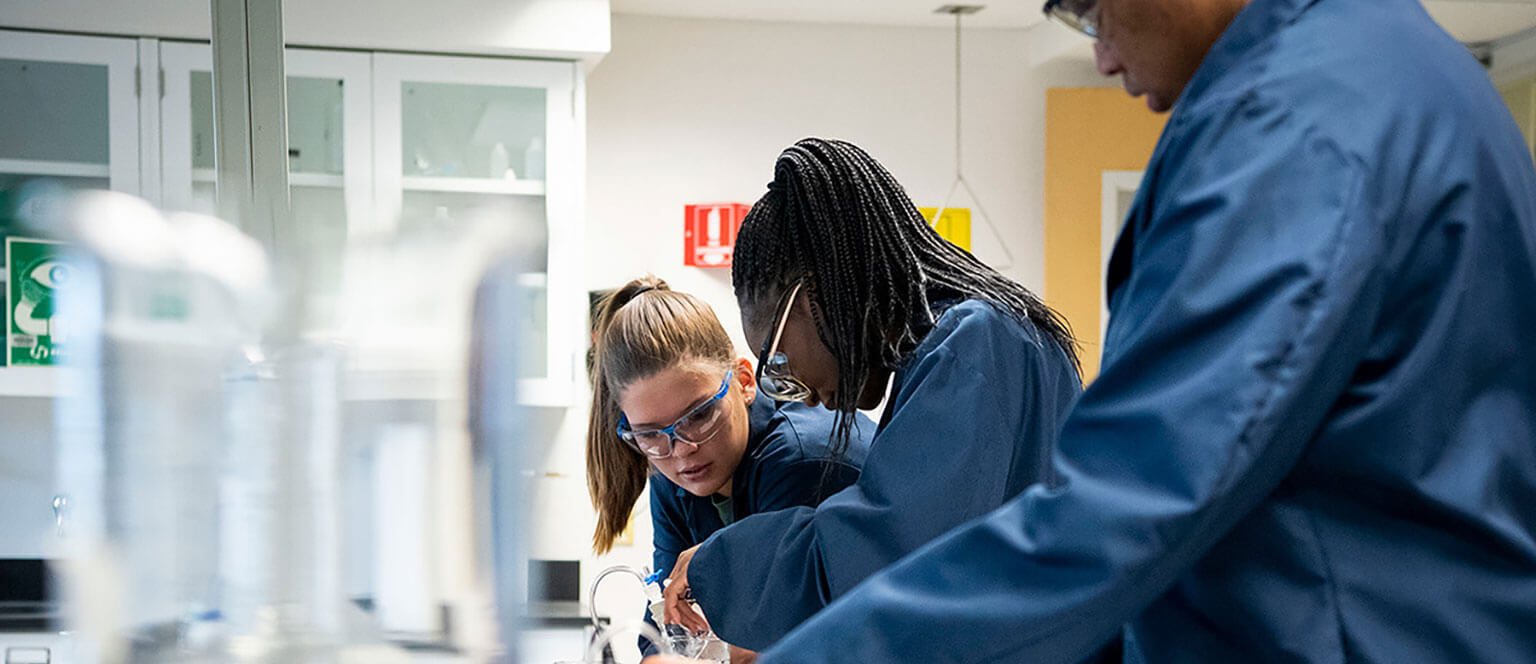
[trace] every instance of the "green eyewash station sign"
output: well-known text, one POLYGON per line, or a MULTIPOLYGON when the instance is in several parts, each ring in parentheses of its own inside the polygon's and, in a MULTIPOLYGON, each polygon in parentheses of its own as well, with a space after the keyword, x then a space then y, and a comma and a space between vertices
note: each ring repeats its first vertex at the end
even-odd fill
POLYGON ((68 287, 77 270, 65 252, 66 246, 57 242, 11 237, 5 240, 6 273, 6 359, 10 366, 50 366, 63 363, 68 355, 68 323, 59 317, 56 297, 68 287))

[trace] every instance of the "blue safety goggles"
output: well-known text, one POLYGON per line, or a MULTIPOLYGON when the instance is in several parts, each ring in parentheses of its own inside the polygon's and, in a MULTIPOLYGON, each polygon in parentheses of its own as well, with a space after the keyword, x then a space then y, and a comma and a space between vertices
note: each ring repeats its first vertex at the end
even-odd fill
POLYGON ((727 372, 721 383, 718 391, 710 398, 692 409, 669 426, 658 429, 635 431, 630 428, 626 415, 622 414, 616 432, 622 440, 647 457, 661 459, 671 455, 678 440, 698 446, 716 433, 721 423, 725 420, 722 400, 728 391, 731 372, 727 372))

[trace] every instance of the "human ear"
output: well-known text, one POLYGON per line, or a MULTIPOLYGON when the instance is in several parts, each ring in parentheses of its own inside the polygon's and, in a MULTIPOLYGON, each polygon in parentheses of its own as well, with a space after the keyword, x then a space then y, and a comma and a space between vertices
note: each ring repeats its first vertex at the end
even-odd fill
POLYGON ((750 360, 740 356, 733 363, 732 370, 737 380, 741 385, 745 402, 749 404, 755 401, 757 390, 754 368, 750 360))

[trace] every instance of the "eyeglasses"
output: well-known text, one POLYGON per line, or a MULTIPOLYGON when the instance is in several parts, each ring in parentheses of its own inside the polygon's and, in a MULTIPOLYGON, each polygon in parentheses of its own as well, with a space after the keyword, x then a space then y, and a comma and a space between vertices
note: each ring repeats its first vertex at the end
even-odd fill
POLYGON ((1091 38, 1097 38, 1099 33, 1097 0, 1047 0, 1043 7, 1043 12, 1050 18, 1091 38))
POLYGON ((796 296, 803 282, 797 282, 787 295, 785 302, 776 307, 776 316, 771 326, 773 333, 765 342, 759 357, 756 379, 760 391, 777 401, 802 401, 811 394, 811 390, 799 379, 793 376, 788 365, 788 359, 785 354, 777 350, 783 331, 796 296))
POLYGON ((721 382, 719 390, 709 399, 695 407, 666 428, 638 431, 631 430, 626 416, 622 414, 617 430, 619 437, 633 448, 648 457, 655 459, 667 458, 673 453, 677 440, 698 446, 712 438, 725 420, 722 400, 728 390, 732 373, 728 372, 721 382))

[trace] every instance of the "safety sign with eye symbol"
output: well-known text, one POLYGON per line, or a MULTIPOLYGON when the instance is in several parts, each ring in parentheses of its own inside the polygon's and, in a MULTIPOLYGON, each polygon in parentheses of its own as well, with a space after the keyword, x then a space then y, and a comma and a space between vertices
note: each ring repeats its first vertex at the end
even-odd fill
POLYGON ((69 329, 67 318, 59 314, 58 297, 66 295, 77 270, 64 252, 66 246, 55 242, 12 237, 6 239, 6 262, 8 273, 6 307, 6 356, 11 365, 57 365, 67 356, 69 329))

